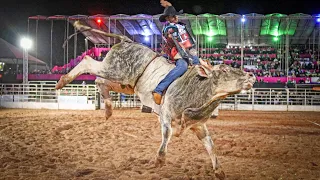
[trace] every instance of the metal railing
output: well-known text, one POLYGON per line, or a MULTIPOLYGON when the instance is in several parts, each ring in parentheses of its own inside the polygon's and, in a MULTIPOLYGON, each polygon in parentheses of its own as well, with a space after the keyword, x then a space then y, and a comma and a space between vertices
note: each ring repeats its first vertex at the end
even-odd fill
POLYGON ((246 104, 259 105, 257 104, 264 105, 298 105, 309 106, 320 105, 320 92, 314 91, 311 89, 299 89, 291 88, 293 89, 275 88, 270 89, 266 88, 256 88, 258 89, 253 89, 249 91, 234 95, 235 96, 230 96, 223 100, 222 103, 233 104, 246 104))
MULTIPOLYGON (((35 102, 56 103, 59 101, 59 97, 63 96, 80 97, 80 96, 85 97, 90 104, 96 104, 97 107, 104 107, 103 103, 103 99, 100 95, 95 85, 79 85, 69 84, 61 90, 55 90, 55 84, 51 83, 48 84, 40 83, 38 84, 0 84, 0 88, 1 102, 35 102)), ((238 106, 245 105, 257 106, 262 105, 274 106, 278 105, 293 106, 297 105, 300 106, 320 106, 320 92, 307 88, 308 89, 291 88, 293 89, 275 88, 270 89, 264 88, 255 88, 257 89, 252 89, 246 92, 242 92, 238 94, 228 97, 222 101, 221 105, 233 105, 236 110, 238 106)), ((141 105, 140 99, 135 95, 128 95, 114 92, 110 92, 112 99, 113 105, 115 108, 126 107, 140 107, 141 105)))
MULTIPOLYGON (((132 108, 136 107, 140 107, 141 106, 141 102, 138 96, 136 95, 129 95, 121 93, 111 92, 110 91, 110 95, 112 99, 112 104, 114 108, 118 108, 127 107, 132 108)), ((101 97, 100 103, 103 104, 104 102, 103 98, 101 97)))
POLYGON ((55 90, 55 84, 0 84, 0 89, 1 101, 8 102, 37 102, 58 103, 58 96, 86 96, 89 101, 97 101, 97 93, 98 91, 95 85, 77 85, 71 84, 66 86, 61 90, 55 90))

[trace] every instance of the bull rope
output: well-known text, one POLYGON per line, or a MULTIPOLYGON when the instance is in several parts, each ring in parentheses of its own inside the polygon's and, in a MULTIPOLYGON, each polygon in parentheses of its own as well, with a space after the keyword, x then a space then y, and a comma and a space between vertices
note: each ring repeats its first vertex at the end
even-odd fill
POLYGON ((146 69, 151 63, 151 62, 157 58, 157 57, 161 57, 160 56, 159 54, 155 52, 156 54, 147 64, 143 71, 143 73, 139 75, 134 84, 133 90, 134 88, 135 90, 135 87, 137 83, 143 74, 146 69))

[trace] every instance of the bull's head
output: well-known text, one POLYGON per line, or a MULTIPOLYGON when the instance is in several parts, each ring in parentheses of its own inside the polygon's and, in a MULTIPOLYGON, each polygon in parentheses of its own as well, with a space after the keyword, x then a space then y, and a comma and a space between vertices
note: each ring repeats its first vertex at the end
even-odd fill
POLYGON ((209 78, 213 78, 214 83, 216 87, 215 90, 214 94, 220 94, 220 96, 225 96, 234 94, 238 93, 242 90, 248 90, 252 88, 256 80, 255 76, 251 73, 245 72, 242 70, 237 68, 233 68, 229 66, 223 64, 214 66, 211 65, 209 61, 206 61, 200 60, 201 66, 199 65, 196 67, 199 75, 203 77, 209 78))

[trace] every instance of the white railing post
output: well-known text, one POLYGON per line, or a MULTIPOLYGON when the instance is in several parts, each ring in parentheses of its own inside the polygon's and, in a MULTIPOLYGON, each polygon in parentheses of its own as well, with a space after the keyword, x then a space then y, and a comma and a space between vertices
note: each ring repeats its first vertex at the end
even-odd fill
POLYGON ((307 106, 307 93, 305 88, 304 98, 305 102, 304 100, 305 104, 303 105, 307 106))
POLYGON ((288 88, 286 89, 287 93, 287 112, 289 109, 289 98, 290 92, 288 88))
POLYGON ((269 89, 269 96, 270 94, 269 98, 270 96, 269 101, 270 101, 269 103, 271 106, 272 102, 271 104, 272 96, 272 91, 273 90, 269 89))
POLYGON ((236 109, 237 103, 237 94, 235 94, 234 97, 234 103, 235 101, 234 106, 234 110, 238 110, 236 109))
MULTIPOLYGON (((43 90, 43 86, 41 83, 41 89, 39 94, 40 98, 40 102, 42 102, 42 96, 43 90)), ((38 91, 38 85, 36 85, 36 97, 37 99, 38 91)))
POLYGON ((89 97, 89 88, 87 84, 86 86, 86 93, 87 99, 87 103, 88 105, 89 97))
POLYGON ((254 94, 255 90, 256 89, 252 89, 252 96, 251 94, 252 100, 252 110, 254 110, 255 98, 254 94))
POLYGON ((133 106, 136 107, 136 97, 135 99, 136 95, 134 93, 133 96, 133 106))

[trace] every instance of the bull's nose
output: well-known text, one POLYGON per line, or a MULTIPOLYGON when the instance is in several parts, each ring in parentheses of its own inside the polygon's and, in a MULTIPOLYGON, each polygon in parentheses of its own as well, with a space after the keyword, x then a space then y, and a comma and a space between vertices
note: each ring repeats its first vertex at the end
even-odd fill
POLYGON ((248 72, 249 77, 254 77, 254 74, 252 72, 248 72))

